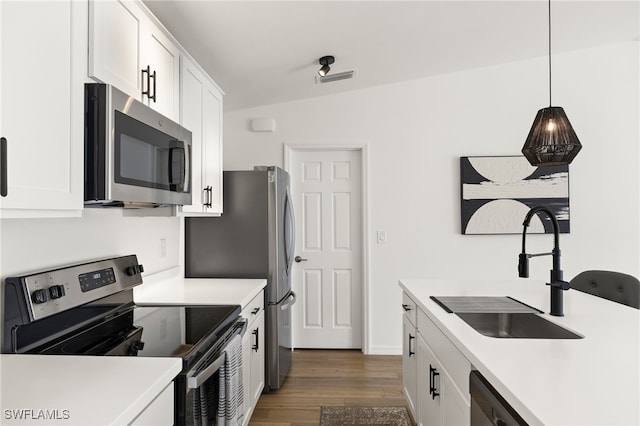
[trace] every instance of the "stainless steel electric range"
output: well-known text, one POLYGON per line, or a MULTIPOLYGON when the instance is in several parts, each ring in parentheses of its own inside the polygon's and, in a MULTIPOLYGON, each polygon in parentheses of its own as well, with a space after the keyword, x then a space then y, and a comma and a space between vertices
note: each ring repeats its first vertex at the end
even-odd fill
POLYGON ((133 303, 133 288, 142 283, 141 274, 144 270, 134 254, 27 274, 5 279, 3 308, 4 314, 2 352, 23 354, 164 357, 181 357, 184 367, 174 381, 175 397, 175 425, 215 424, 218 381, 218 370, 223 361, 226 347, 235 335, 244 333, 246 325, 240 315, 241 307, 236 305, 139 307, 133 303))

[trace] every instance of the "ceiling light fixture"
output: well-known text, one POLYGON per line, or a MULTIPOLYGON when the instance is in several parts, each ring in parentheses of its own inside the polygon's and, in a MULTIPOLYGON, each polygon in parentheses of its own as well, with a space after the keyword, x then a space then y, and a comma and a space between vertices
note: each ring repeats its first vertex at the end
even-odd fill
POLYGON ((319 69, 318 74, 322 77, 326 76, 329 71, 330 71, 330 67, 329 65, 333 64, 335 62, 335 58, 332 56, 324 56, 319 59, 319 63, 323 66, 319 69))
POLYGON ((582 146, 562 107, 553 107, 551 101, 551 0, 548 0, 548 19, 549 23, 548 36, 549 62, 549 106, 538 111, 522 150, 522 152, 532 166, 553 166, 570 164, 578 153, 582 146))

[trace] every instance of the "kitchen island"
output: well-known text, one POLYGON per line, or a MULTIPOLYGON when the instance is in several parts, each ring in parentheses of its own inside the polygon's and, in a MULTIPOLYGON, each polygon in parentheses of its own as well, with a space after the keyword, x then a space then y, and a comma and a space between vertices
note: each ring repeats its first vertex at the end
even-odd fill
POLYGON ((169 425, 173 423, 173 380, 182 368, 181 358, 140 358, 132 357, 60 356, 0 354, 1 386, 0 400, 2 411, 1 424, 6 425, 109 425, 142 424, 169 425))
MULTIPOLYGON (((420 332, 420 315, 435 326, 473 369, 478 370, 527 423, 534 425, 640 425, 640 311, 636 309, 571 289, 564 293, 564 317, 555 317, 548 314, 550 303, 549 287, 542 281, 526 279, 473 281, 408 279, 398 282, 408 300, 415 302, 418 313, 418 336, 420 332), (509 296, 545 312, 542 317, 584 337, 580 339, 533 339, 489 337, 479 333, 457 316, 445 310, 429 296, 509 296)), ((448 371, 461 389, 466 388, 460 379, 456 381, 455 366, 448 371)))

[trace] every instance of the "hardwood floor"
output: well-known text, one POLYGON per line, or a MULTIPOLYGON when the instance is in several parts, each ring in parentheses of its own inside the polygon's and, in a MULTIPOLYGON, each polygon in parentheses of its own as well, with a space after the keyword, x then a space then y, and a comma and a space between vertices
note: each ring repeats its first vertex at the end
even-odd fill
POLYGON ((272 426, 276 425, 307 426, 320 424, 320 406, 407 406, 402 390, 402 356, 364 355, 358 350, 294 350, 292 364, 289 375, 281 389, 275 392, 261 395, 249 424, 253 426, 272 426))

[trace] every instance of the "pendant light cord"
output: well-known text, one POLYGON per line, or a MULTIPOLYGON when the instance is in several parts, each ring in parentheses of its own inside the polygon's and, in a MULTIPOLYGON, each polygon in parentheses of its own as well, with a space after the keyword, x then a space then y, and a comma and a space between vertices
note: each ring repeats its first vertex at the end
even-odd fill
POLYGON ((549 106, 552 107, 552 99, 551 92, 552 94, 551 71, 551 0, 548 0, 548 45, 549 59, 548 63, 549 67, 549 106))

